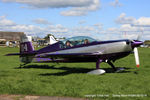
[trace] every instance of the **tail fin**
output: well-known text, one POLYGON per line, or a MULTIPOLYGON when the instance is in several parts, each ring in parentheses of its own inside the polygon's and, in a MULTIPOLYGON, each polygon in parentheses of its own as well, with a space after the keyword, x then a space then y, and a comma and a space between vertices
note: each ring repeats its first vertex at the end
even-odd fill
POLYGON ((23 35, 22 37, 21 35, 20 49, 20 55, 21 53, 20 57, 20 61, 24 63, 28 63, 32 62, 33 56, 34 55, 23 55, 26 54, 33 53, 34 49, 34 47, 32 45, 32 37, 30 36, 23 35))
POLYGON ((49 40, 50 43, 49 44, 51 45, 57 42, 58 42, 53 35, 51 35, 49 36, 50 42, 49 40))
POLYGON ((32 45, 32 38, 33 37, 24 35, 22 36, 21 37, 20 48, 20 52, 21 54, 25 53, 29 53, 34 51, 34 47, 32 45))

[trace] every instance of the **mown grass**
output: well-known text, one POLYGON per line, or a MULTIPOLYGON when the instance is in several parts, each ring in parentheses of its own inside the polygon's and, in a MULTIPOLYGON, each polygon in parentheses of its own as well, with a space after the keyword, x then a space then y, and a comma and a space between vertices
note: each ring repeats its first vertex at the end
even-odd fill
POLYGON ((32 95, 53 96, 57 96, 78 97, 85 98, 90 95, 89 99, 104 100, 110 99, 113 100, 128 99, 126 100, 133 99, 139 100, 144 99, 150 99, 150 60, 150 49, 148 48, 139 48, 139 52, 141 65, 139 69, 135 67, 134 55, 132 54, 126 57, 115 62, 115 65, 119 67, 123 67, 127 70, 121 73, 112 73, 110 66, 104 63, 101 64, 101 68, 105 69, 108 73, 107 73, 103 75, 93 75, 85 74, 89 71, 95 69, 95 63, 58 63, 60 64, 54 63, 48 63, 42 64, 32 63, 27 65, 23 68, 19 68, 20 62, 19 63, 19 58, 16 56, 4 56, 5 54, 19 51, 18 48, 0 48, 0 94, 15 94, 32 95), (114 97, 114 95, 124 95, 122 94, 127 95, 124 97, 114 97), (135 97, 131 97, 131 95, 136 95, 135 97), (143 97, 142 96, 142 95, 147 95, 143 97), (138 98, 138 94, 140 95, 138 98))

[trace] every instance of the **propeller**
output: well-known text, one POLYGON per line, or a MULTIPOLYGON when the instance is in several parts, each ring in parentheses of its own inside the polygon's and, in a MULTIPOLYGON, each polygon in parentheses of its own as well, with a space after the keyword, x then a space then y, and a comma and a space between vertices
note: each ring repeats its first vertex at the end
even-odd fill
POLYGON ((134 53, 136 65, 138 68, 140 66, 139 63, 140 65, 139 60, 138 50, 135 46, 134 51, 134 53))
MULTIPOLYGON (((136 66, 139 67, 140 67, 139 57, 138 52, 137 46, 138 47, 144 43, 141 41, 140 40, 143 33, 143 30, 142 33, 138 35, 136 40, 130 39, 129 39, 131 42, 131 46, 133 49, 135 58, 136 66)), ((125 33, 126 35, 126 30, 125 33)))
POLYGON ((140 67, 140 64, 138 51, 137 47, 143 44, 143 42, 142 41, 138 41, 140 40, 143 33, 143 31, 141 35, 140 33, 137 37, 137 39, 132 41, 133 43, 134 51, 133 49, 134 53, 135 59, 135 62, 137 67, 140 67), (133 41, 134 41, 135 42, 133 42, 133 41))
POLYGON ((140 35, 139 33, 136 40, 140 41, 142 37, 143 33, 143 31, 140 35))

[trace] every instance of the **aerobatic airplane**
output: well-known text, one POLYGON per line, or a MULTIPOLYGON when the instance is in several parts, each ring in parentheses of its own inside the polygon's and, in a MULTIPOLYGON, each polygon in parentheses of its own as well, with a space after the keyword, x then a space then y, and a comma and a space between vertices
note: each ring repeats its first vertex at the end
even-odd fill
POLYGON ((102 41, 98 41, 90 37, 84 36, 78 36, 66 39, 62 41, 56 41, 54 37, 49 37, 51 38, 51 42, 50 45, 47 46, 38 50, 34 50, 34 48, 32 45, 31 39, 32 38, 25 35, 21 37, 20 49, 20 53, 7 54, 7 56, 13 55, 17 55, 20 56, 20 61, 26 64, 33 62, 96 62, 96 70, 90 72, 88 73, 95 74, 101 74, 105 73, 105 70, 100 69, 100 63, 105 62, 109 64, 114 70, 114 71, 118 71, 122 70, 115 67, 112 62, 129 55, 130 54, 134 51, 136 63, 137 67, 139 67, 139 61, 138 52, 136 47, 138 47, 144 43, 142 41, 125 39, 121 40, 116 40, 102 41))

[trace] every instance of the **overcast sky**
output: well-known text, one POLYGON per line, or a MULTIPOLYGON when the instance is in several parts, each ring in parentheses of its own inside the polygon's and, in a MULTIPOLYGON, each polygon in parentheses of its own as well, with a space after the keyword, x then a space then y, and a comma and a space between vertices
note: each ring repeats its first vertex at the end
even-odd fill
POLYGON ((64 37, 81 36, 85 35, 86 36, 90 36, 100 40, 119 39, 125 38, 136 39, 138 35, 142 35, 141 40, 150 40, 150 12, 149 14, 150 7, 150 0, 0 0, 0 31, 19 31, 24 32, 29 35, 43 37, 47 34, 51 33, 57 37, 64 37))

